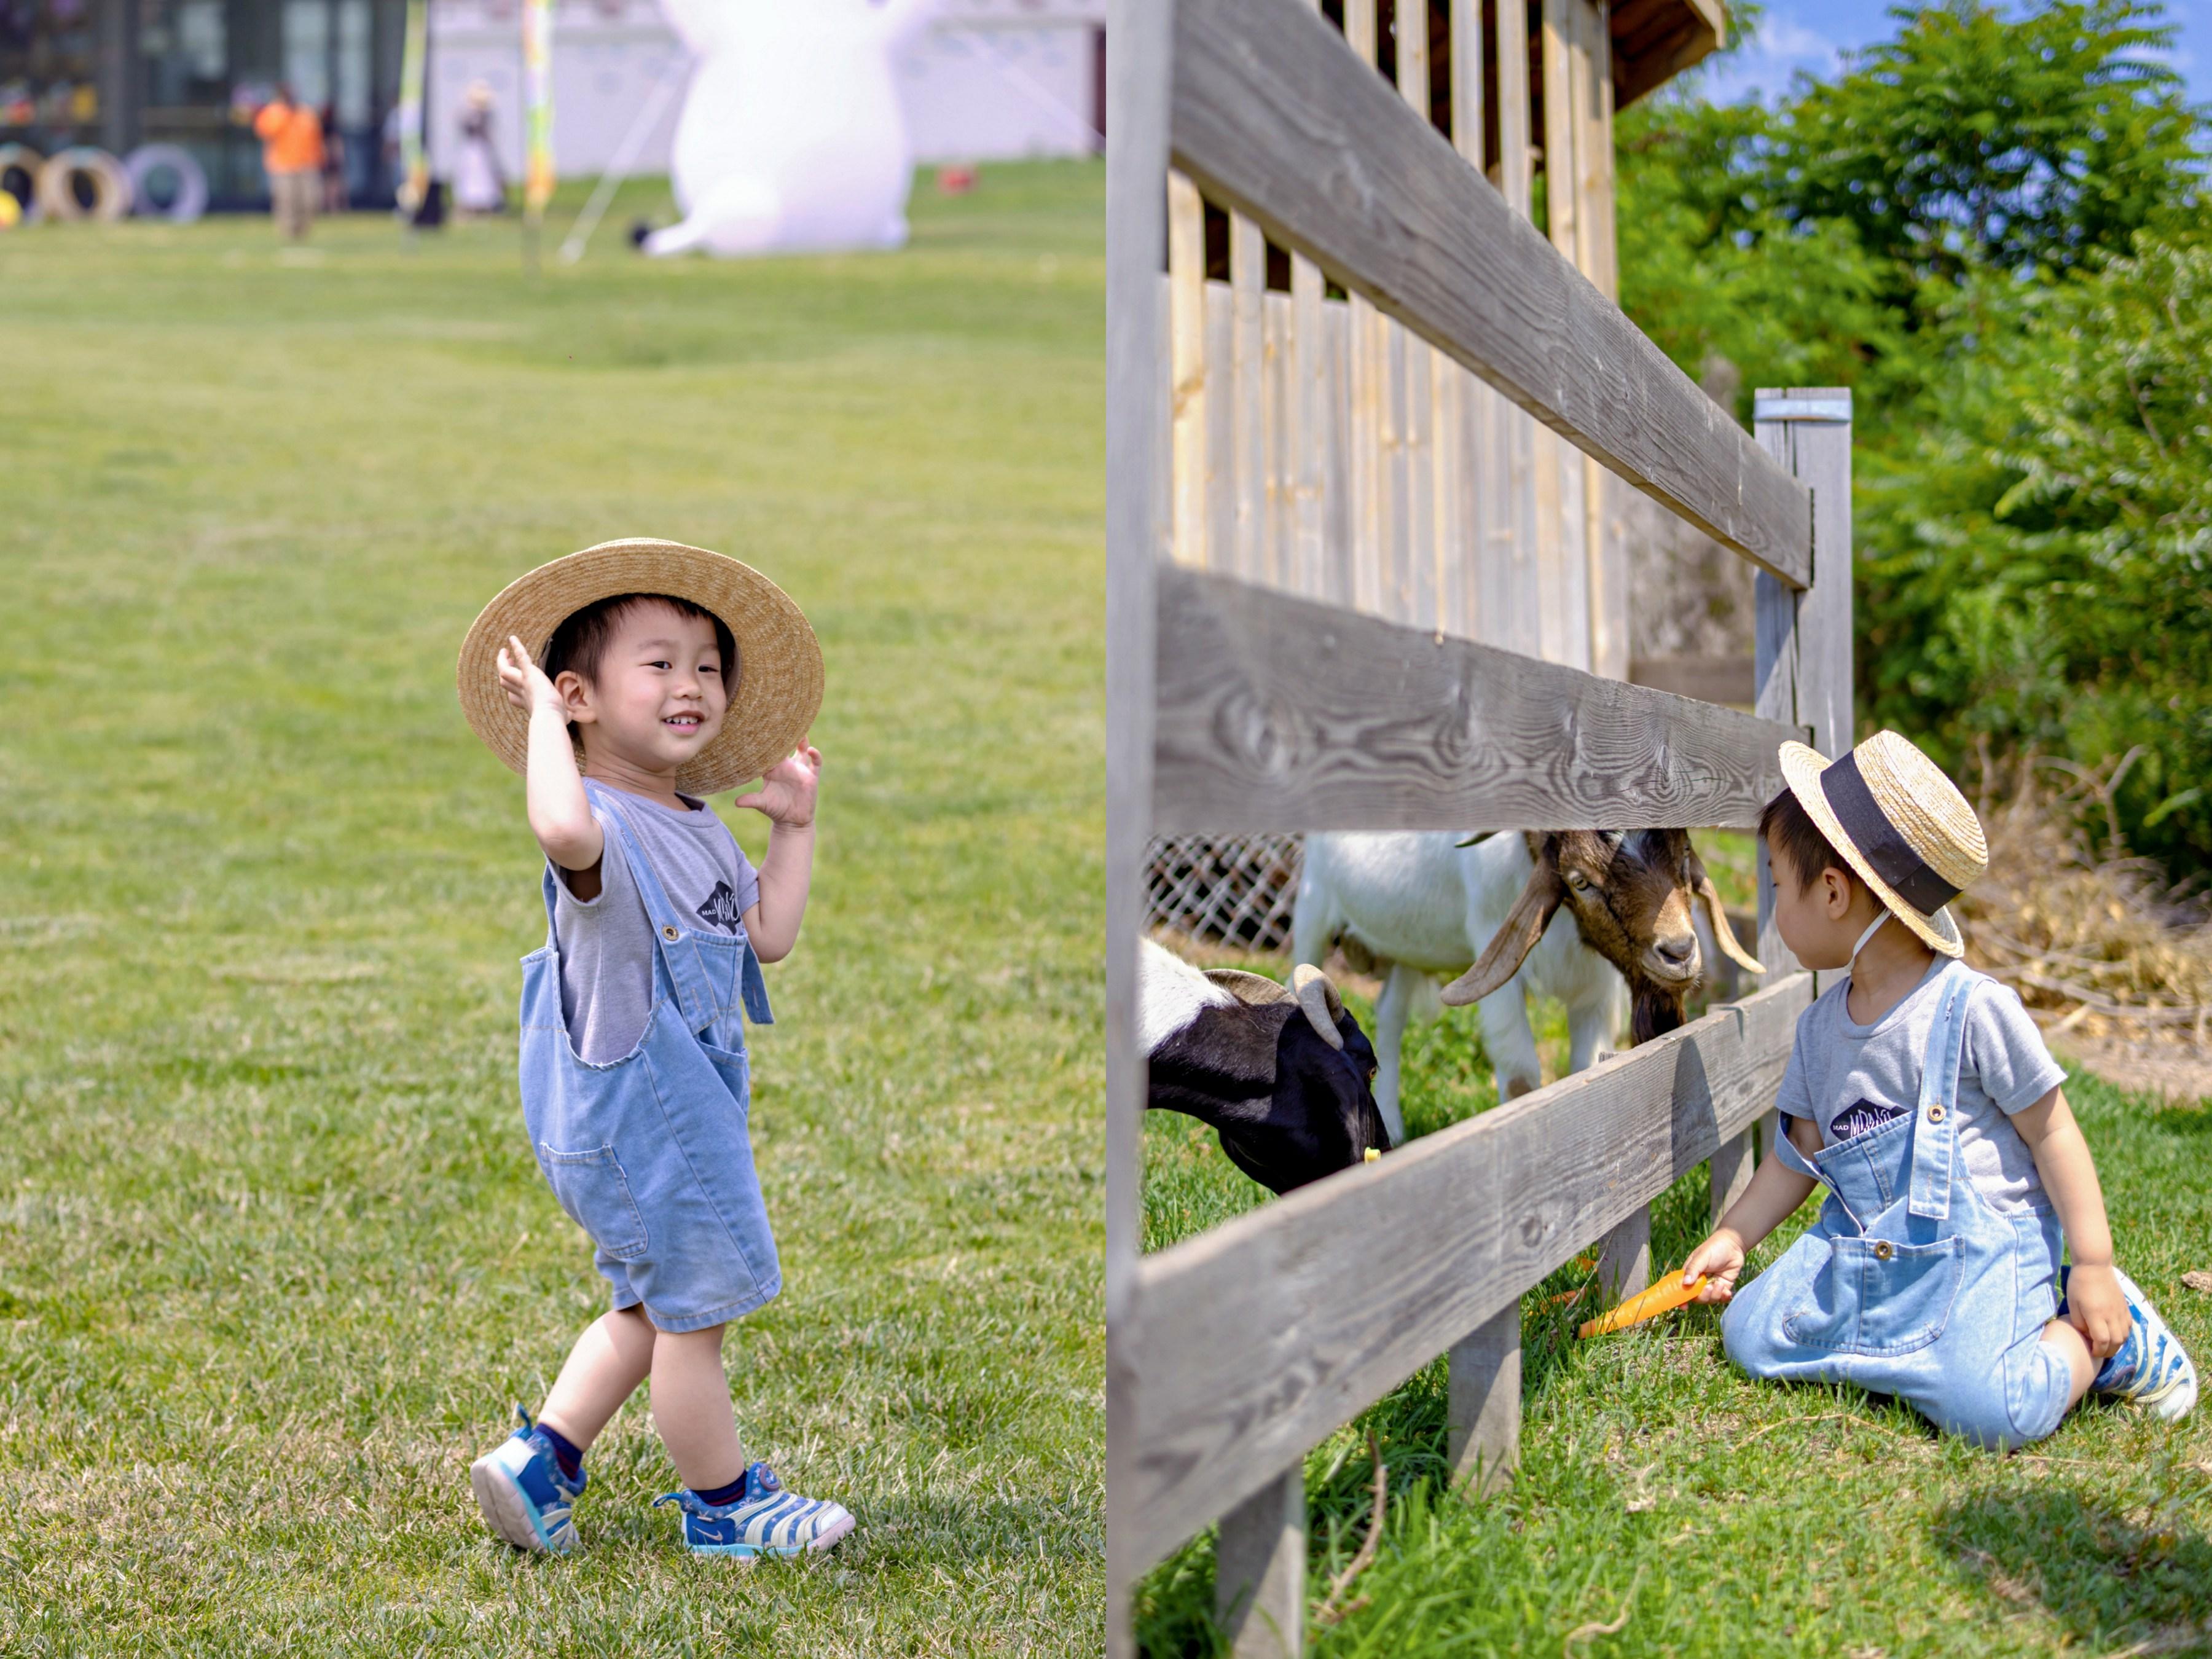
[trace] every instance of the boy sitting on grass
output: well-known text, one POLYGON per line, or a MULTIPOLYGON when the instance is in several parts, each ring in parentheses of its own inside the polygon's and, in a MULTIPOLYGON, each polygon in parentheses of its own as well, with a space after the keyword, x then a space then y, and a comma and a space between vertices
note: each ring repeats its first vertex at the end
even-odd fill
POLYGON ((471 1467, 474 1494, 491 1529, 522 1549, 567 1552, 578 1547, 570 1509, 586 1486, 583 1455, 620 1406, 649 1376, 654 1424, 684 1486, 657 1501, 681 1505, 684 1541, 694 1553, 744 1558, 826 1550, 855 1524, 841 1504, 796 1497, 742 1449, 720 1353, 725 1327, 777 1295, 781 1278, 747 1136, 750 1086, 742 1012, 763 1024, 771 1018, 758 963, 782 958, 795 945, 808 893, 820 752, 799 741, 820 704, 821 658, 804 617, 780 590, 738 562, 670 543, 607 543, 531 572, 500 595, 478 618, 461 657, 461 696, 478 733, 526 778, 528 820, 543 851, 548 944, 525 961, 520 1068, 524 1116, 541 1170, 563 1208, 593 1240, 612 1304, 575 1342, 538 1418, 471 1467), (734 803, 764 812, 775 827, 757 873, 702 797, 758 775, 763 787, 734 803))
POLYGON ((2107 1393, 2168 1421, 2185 1414, 2197 1394, 2191 1361, 2138 1286, 2118 1268, 2094 1161, 2059 1086, 2063 1078, 2015 994, 1966 967, 1948 903, 1987 867, 1980 823, 1949 779, 1905 738, 1884 731, 1832 764, 1804 744, 1783 745, 1785 789, 1761 814, 1782 940, 1808 969, 1849 969, 1800 1018, 1778 1103, 1784 1132, 1741 1196, 1685 1263, 1683 1284, 1711 1276, 1698 1300, 1727 1303, 1723 1340, 1732 1361, 1757 1378, 1849 1383, 1905 1400, 1941 1429, 1988 1447, 2009 1449, 2048 1436, 2087 1392, 2107 1393), (1739 1292, 1746 1255, 1820 1187, 1829 1193, 1817 1224, 1739 1292))

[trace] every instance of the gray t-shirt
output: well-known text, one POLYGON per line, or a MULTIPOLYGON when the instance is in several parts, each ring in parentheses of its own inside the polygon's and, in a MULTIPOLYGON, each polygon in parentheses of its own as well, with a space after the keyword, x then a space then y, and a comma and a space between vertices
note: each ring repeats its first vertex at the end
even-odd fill
MULTIPOLYGON (((1924 1057, 1938 1005, 1935 980, 1946 963, 1940 957, 1915 989, 1870 1025, 1853 1023, 1846 1010, 1850 975, 1842 975, 1800 1016, 1777 1103, 1780 1113, 1813 1121, 1826 1147, 1916 1109, 1924 1057)), ((2048 1206, 2030 1149, 2009 1121, 2010 1115, 2033 1104, 2066 1079, 2014 991, 1998 983, 1978 987, 1968 1006, 1954 1122, 1963 1167, 1982 1196, 2000 1212, 2048 1206)))
MULTIPOLYGON (((617 1060, 632 1051, 643 1034, 653 1004, 653 931, 628 866, 611 808, 594 801, 593 814, 605 835, 599 894, 589 902, 579 901, 556 867, 555 926, 560 951, 562 1006, 573 1044, 580 1059, 597 1065, 617 1060)), ((678 811, 647 799, 625 793, 621 805, 661 884, 681 917, 698 917, 709 927, 736 936, 744 933, 742 915, 759 900, 757 872, 725 824, 704 803, 683 795, 691 810, 678 811)))

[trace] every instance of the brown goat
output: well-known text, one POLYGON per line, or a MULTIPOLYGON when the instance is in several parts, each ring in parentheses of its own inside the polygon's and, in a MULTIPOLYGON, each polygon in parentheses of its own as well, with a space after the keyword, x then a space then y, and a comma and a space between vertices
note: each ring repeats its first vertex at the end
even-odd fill
POLYGON ((1529 831, 1523 836, 1534 868, 1505 921, 1475 964, 1441 992, 1447 1006, 1479 1002, 1512 978, 1563 903, 1574 917, 1582 941, 1621 972, 1632 996, 1632 1043, 1640 1043, 1683 1024, 1685 1003, 1702 982, 1703 970, 1691 912, 1692 899, 1704 906, 1716 945, 1748 973, 1765 969, 1735 939, 1717 888, 1683 830, 1529 831))

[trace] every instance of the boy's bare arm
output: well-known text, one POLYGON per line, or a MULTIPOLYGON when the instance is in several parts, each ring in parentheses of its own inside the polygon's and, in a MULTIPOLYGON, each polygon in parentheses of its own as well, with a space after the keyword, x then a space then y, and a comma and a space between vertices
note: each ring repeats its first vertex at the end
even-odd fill
POLYGON ((2109 1357, 2126 1339, 2130 1324, 2125 1297, 2112 1271, 2114 1255, 2109 1224, 2093 1158, 2061 1089, 2055 1088, 2034 1103, 2013 1115, 2011 1121, 2029 1148, 2063 1228, 2074 1267, 2068 1284, 2067 1321, 2076 1328, 2097 1359, 2109 1357))
POLYGON ((568 729, 569 712, 562 695, 532 659, 520 639, 513 636, 499 653, 498 671, 511 701, 529 715, 526 811, 534 835, 553 864, 569 874, 568 884, 578 898, 588 901, 599 892, 597 869, 604 851, 604 832, 593 817, 577 768, 568 729))
POLYGON ((770 841, 758 872, 759 897, 744 914, 744 921, 754 950, 763 962, 781 961, 795 946, 808 897, 815 839, 813 823, 822 759, 819 750, 804 743, 798 751, 763 775, 762 789, 735 799, 733 805, 760 811, 771 818, 770 841))
POLYGON ((1778 1156, 1771 1155, 1761 1163, 1742 1195, 1726 1212, 1711 1235, 1691 1253, 1683 1268, 1683 1284, 1688 1285, 1702 1273, 1712 1279, 1698 1300, 1714 1304, 1729 1300, 1749 1252, 1802 1205, 1820 1183, 1784 1164, 1778 1156))

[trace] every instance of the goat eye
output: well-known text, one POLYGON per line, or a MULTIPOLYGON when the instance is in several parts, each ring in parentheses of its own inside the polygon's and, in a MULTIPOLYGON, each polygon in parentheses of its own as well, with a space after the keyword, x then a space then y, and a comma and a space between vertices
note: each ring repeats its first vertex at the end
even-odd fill
POLYGON ((1577 891, 1586 891, 1591 884, 1587 878, 1578 872, 1570 872, 1568 878, 1571 886, 1577 891))

